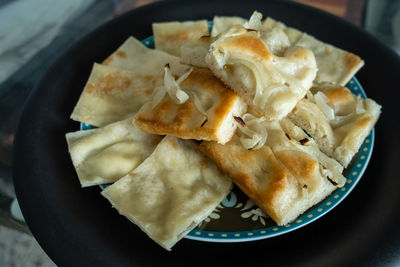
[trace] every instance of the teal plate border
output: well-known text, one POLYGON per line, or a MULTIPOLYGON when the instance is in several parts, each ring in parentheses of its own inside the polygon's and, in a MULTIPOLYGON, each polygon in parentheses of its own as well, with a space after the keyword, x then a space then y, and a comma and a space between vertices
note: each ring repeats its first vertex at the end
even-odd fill
MULTIPOLYGON (((325 200, 297 218, 294 222, 284 226, 272 226, 246 231, 225 232, 221 231, 209 231, 196 228, 189 232, 184 238, 201 241, 210 242, 218 242, 222 243, 254 241, 269 238, 287 233, 305 226, 321 217, 330 211, 346 198, 348 194, 352 191, 361 178, 366 169, 372 154, 374 142, 374 128, 364 141, 354 161, 347 171, 347 182, 343 187, 336 190, 325 200)), ((366 98, 365 92, 357 79, 353 76, 346 86, 356 95, 366 98)), ((141 42, 148 47, 153 47, 155 42, 152 35, 141 42)), ((220 206, 225 207, 232 207, 231 200, 224 199, 220 206)), ((81 130, 92 129, 91 125, 81 123, 81 130)), ((103 190, 108 185, 99 185, 103 190)))

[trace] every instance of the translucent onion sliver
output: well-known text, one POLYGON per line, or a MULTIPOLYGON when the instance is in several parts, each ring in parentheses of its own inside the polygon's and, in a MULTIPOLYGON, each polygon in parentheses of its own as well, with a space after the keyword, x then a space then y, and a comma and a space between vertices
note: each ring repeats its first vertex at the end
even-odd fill
POLYGON ((317 92, 314 96, 315 102, 316 104, 324 114, 327 118, 328 120, 332 120, 335 118, 335 114, 333 109, 327 104, 328 100, 328 99, 325 94, 324 94, 321 92, 317 92))

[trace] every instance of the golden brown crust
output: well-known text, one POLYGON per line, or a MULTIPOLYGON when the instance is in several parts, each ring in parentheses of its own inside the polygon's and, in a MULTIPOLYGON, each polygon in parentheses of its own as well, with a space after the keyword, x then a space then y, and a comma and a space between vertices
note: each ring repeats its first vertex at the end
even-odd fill
POLYGON ((174 34, 167 35, 164 37, 166 42, 180 43, 184 43, 188 41, 189 39, 189 35, 187 31, 181 30, 179 30, 173 33, 174 34))
POLYGON ((91 74, 78 101, 71 115, 72 119, 90 124, 94 126, 104 126, 110 123, 122 120, 132 116, 139 110, 142 105, 151 99, 151 94, 153 90, 162 80, 162 76, 158 75, 144 75, 129 71, 98 64, 94 64, 91 74))
POLYGON ((209 45, 211 41, 211 36, 207 35, 205 35, 201 37, 200 36, 199 41, 200 41, 205 44, 208 44, 209 45))
POLYGON ((251 34, 246 34, 235 38, 233 38, 230 40, 221 45, 221 47, 227 50, 234 49, 240 50, 244 52, 248 51, 254 54, 267 61, 269 61, 272 59, 272 55, 266 47, 262 40, 255 36, 251 34))
POLYGON ((189 76, 181 84, 181 88, 187 92, 194 91, 203 98, 208 110, 207 117, 199 111, 191 98, 182 104, 176 104, 168 97, 164 98, 155 108, 151 109, 151 103, 147 103, 138 113, 135 120, 135 124, 143 130, 150 133, 163 135, 168 134, 177 136, 184 139, 211 140, 220 140, 218 135, 220 128, 240 99, 234 92, 228 89, 214 76, 210 70, 202 68, 195 68, 189 76))
POLYGON ((353 94, 345 87, 339 87, 337 88, 331 88, 324 91, 324 93, 328 98, 331 103, 337 103, 353 101, 354 99, 353 94))
POLYGON ((326 177, 325 170, 343 186, 345 179, 341 174, 342 168, 339 163, 329 158, 317 149, 315 144, 310 141, 301 145, 299 144, 306 136, 302 130, 286 120, 280 122, 266 122, 268 137, 264 146, 255 150, 247 150, 242 145, 239 135, 235 135, 228 144, 222 145, 212 142, 202 142, 199 147, 201 151, 213 160, 234 182, 250 198, 268 215, 279 225, 287 224, 298 216, 330 194, 336 188, 326 177))
POLYGON ((197 139, 201 140, 203 139, 208 140, 216 138, 215 133, 208 127, 201 127, 202 120, 197 120, 197 125, 195 125, 191 128, 188 127, 188 121, 190 121, 190 117, 196 116, 197 117, 201 116, 197 110, 193 102, 189 100, 180 105, 175 104, 171 99, 165 99, 156 107, 151 112, 143 112, 144 110, 139 111, 135 120, 135 124, 144 131, 155 134, 164 135, 174 135, 184 139, 193 139, 195 135, 197 139))
POLYGON ((284 150, 282 151, 278 151, 274 154, 297 179, 305 188, 318 186, 319 182, 318 181, 318 170, 319 164, 317 160, 313 158, 309 155, 305 153, 300 151, 288 150, 284 150))
POLYGON ((122 58, 127 58, 127 53, 125 51, 121 50, 117 50, 115 54, 119 57, 122 58))
POLYGON ((356 55, 346 51, 344 53, 346 68, 350 71, 354 71, 358 69, 363 63, 361 62, 363 62, 360 57, 356 55))
POLYGON ((222 124, 226 116, 234 105, 238 98, 237 94, 231 90, 224 86, 224 85, 210 70, 203 68, 196 68, 186 80, 182 82, 182 87, 193 87, 197 86, 202 85, 203 89, 210 92, 210 94, 215 94, 214 96, 219 99, 223 99, 223 103, 221 103, 214 109, 211 117, 214 117, 214 127, 217 128, 222 124))
POLYGON ((227 145, 221 145, 214 142, 202 142, 198 148, 214 161, 220 169, 230 176, 234 183, 262 209, 278 223, 281 219, 278 215, 277 211, 279 203, 277 203, 278 199, 285 191, 288 185, 288 174, 283 165, 278 161, 269 147, 265 146, 258 150, 250 151, 243 148, 235 135, 234 139, 227 145))
POLYGON ((108 56, 101 64, 104 65, 109 65, 113 60, 113 55, 108 56))
POLYGON ((106 58, 102 63, 102 65, 109 65, 113 60, 113 55, 115 55, 120 58, 127 58, 127 53, 125 51, 121 50, 117 50, 116 52, 115 50, 115 53, 106 58))
POLYGON ((372 127, 373 118, 367 115, 360 118, 359 118, 351 123, 345 124, 342 126, 336 129, 337 135, 337 139, 338 145, 342 145, 345 139, 348 143, 347 146, 349 146, 353 143, 355 143, 350 140, 357 139, 361 136, 363 136, 367 134, 365 133, 366 129, 368 129, 368 133, 372 127))
POLYGON ((91 82, 87 83, 84 89, 85 92, 89 94, 93 93, 104 94, 109 94, 113 91, 121 91, 125 90, 131 85, 131 81, 130 77, 122 75, 118 72, 114 72, 107 75, 103 77, 97 81, 92 83, 91 82))

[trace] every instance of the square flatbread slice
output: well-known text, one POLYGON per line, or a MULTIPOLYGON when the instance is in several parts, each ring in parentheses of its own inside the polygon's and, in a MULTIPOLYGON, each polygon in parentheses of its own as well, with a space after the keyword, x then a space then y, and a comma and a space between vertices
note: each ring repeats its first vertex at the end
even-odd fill
POLYGON ((181 140, 171 136, 166 136, 160 143, 152 154, 139 166, 132 172, 104 190, 101 194, 107 198, 118 212, 134 223, 151 238, 165 249, 169 250, 184 236, 210 214, 230 191, 232 186, 231 180, 217 168, 215 164, 197 150, 197 146, 193 141, 181 140))
POLYGON ((315 56, 318 68, 317 76, 314 81, 316 84, 324 82, 328 82, 344 86, 357 72, 364 64, 364 62, 359 56, 321 41, 313 37, 294 28, 286 26, 286 25, 271 18, 267 18, 263 23, 264 26, 271 29, 274 28, 280 28, 286 33, 292 46, 300 46, 311 50, 315 56))
POLYGON ((212 37, 214 37, 221 33, 225 32, 233 26, 238 24, 243 25, 247 20, 241 17, 231 16, 215 16, 213 19, 213 24, 211 34, 212 37))
POLYGON ((131 117, 139 110, 144 103, 150 100, 154 88, 162 82, 162 75, 145 75, 130 71, 97 64, 95 63, 89 78, 79 99, 71 115, 72 119, 78 121, 87 123, 99 127, 131 117))
POLYGON ((133 37, 129 37, 117 50, 102 62, 103 65, 133 71, 139 74, 148 75, 162 75, 164 71, 164 66, 169 63, 172 73, 179 76, 188 70, 188 66, 180 63, 179 57, 174 56, 162 51, 151 49, 142 44, 141 42, 133 37))
POLYGON ((339 161, 345 167, 347 167, 376 123, 381 113, 381 106, 371 99, 365 99, 355 96, 348 88, 339 86, 325 86, 312 88, 312 92, 316 95, 309 95, 309 99, 305 98, 298 103, 293 111, 289 114, 289 118, 297 125, 307 131, 315 140, 319 147, 323 152, 339 161), (325 104, 315 101, 318 97, 325 101, 325 104))
MULTIPOLYGON (((217 40, 212 43, 206 59, 210 69, 214 72, 214 74, 233 90, 241 96, 258 114, 264 116, 269 120, 279 120, 285 117, 294 107, 298 101, 304 97, 306 93, 310 88, 316 75, 317 69, 315 59, 313 54, 310 50, 299 47, 288 48, 282 56, 275 55, 267 45, 261 38, 260 31, 246 28, 239 25, 235 25, 226 32, 218 36, 217 40)), ((279 34, 278 30, 274 33, 279 34)))
POLYGON ((151 154, 162 137, 148 134, 138 129, 131 123, 131 119, 121 121, 99 128, 67 133, 66 138, 68 145, 68 149, 82 187, 84 187, 115 182, 133 170, 146 158, 151 154))
POLYGON ((173 135, 185 139, 208 140, 213 140, 223 144, 230 140, 236 129, 236 124, 233 116, 239 116, 246 111, 247 106, 238 95, 224 86, 222 82, 217 79, 210 70, 202 68, 195 68, 190 74, 179 86, 191 97, 187 101, 181 104, 176 104, 171 98, 166 97, 157 105, 154 108, 151 102, 145 104, 136 114, 135 123, 142 130, 152 134, 169 135, 173 135))
POLYGON ((324 199, 336 189, 337 185, 331 178, 333 177, 343 185, 345 179, 341 174, 342 168, 340 164, 323 154, 304 133, 304 132, 285 119, 281 121, 267 122, 268 141, 260 149, 252 150, 245 149, 240 142, 239 136, 235 135, 229 143, 222 145, 212 142, 202 142, 199 149, 208 156, 226 173, 230 176, 236 185, 279 225, 284 225, 290 223, 307 210, 324 199))
POLYGON ((180 56, 180 48, 186 43, 193 40, 196 40, 203 36, 208 36, 209 32, 208 25, 206 20, 200 20, 196 21, 173 22, 153 23, 152 25, 155 47, 155 49, 163 51, 176 56, 180 56))

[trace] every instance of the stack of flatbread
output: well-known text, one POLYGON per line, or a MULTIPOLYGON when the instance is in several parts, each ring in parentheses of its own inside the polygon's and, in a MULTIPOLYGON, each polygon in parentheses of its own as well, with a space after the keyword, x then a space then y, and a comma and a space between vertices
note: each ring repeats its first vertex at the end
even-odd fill
POLYGON ((168 250, 186 234, 204 220, 231 190, 232 181, 270 217, 279 225, 288 224, 311 207, 317 204, 347 182, 342 170, 347 167, 378 119, 381 107, 370 99, 364 99, 351 93, 345 85, 364 63, 358 56, 320 41, 309 35, 270 18, 263 20, 260 13, 254 12, 248 21, 239 17, 215 17, 210 31, 206 20, 178 22, 153 23, 155 49, 148 48, 131 36, 113 53, 102 62, 94 64, 91 74, 71 115, 71 119, 92 125, 93 129, 65 134, 70 154, 82 187, 111 183, 102 193, 119 212, 134 223, 158 244, 168 250))

